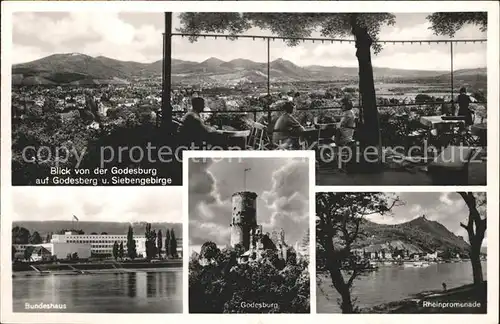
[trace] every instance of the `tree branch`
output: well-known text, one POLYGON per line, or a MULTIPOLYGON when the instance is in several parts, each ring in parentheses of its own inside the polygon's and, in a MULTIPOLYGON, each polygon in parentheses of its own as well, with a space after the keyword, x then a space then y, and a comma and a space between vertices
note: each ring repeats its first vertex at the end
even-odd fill
POLYGON ((353 272, 350 277, 347 283, 347 285, 350 289, 352 286, 353 282, 358 275, 359 275, 360 272, 356 267, 353 271, 353 272))

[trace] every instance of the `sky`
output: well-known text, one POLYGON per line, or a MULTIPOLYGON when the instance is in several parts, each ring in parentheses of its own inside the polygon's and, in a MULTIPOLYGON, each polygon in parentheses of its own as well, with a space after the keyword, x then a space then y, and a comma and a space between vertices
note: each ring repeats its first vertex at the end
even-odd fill
POLYGON ((307 159, 277 158, 254 158, 234 159, 227 158, 218 160, 189 160, 189 178, 188 183, 189 189, 189 237, 190 251, 209 241, 214 241, 221 249, 230 244, 230 228, 232 208, 231 197, 233 193, 245 190, 244 169, 250 168, 246 177, 246 190, 257 193, 257 223, 263 225, 263 233, 284 228, 286 243, 293 246, 296 242, 303 238, 309 228, 309 164, 307 159))
POLYGON ((150 222, 169 222, 178 223, 182 222, 182 189, 173 187, 35 187, 12 187, 13 207, 12 221, 28 221, 71 220, 73 214, 81 221, 135 222, 141 221, 150 222))
MULTIPOLYGON (((429 220, 436 221, 442 224, 450 231, 457 235, 461 236, 468 242, 468 236, 466 231, 460 226, 460 222, 466 223, 469 215, 468 208, 460 195, 455 192, 404 192, 400 193, 395 193, 405 205, 394 207, 391 215, 384 216, 380 215, 374 215, 367 217, 371 221, 384 224, 394 224, 406 222, 423 215, 429 220)), ((483 243, 486 247, 486 238, 483 243)))
MULTIPOLYGON (((161 59, 162 51, 163 13, 61 12, 20 12, 13 15, 13 63, 27 62, 57 53, 81 53, 93 56, 101 55, 120 60, 148 63, 161 59)), ((213 56, 226 61, 238 58, 244 58, 259 62, 267 62, 267 46, 265 41, 261 40, 242 39, 234 41, 222 39, 201 39, 192 44, 185 38, 173 36, 172 57, 179 59, 200 62, 213 56)), ((371 59, 375 67, 387 67, 407 69, 448 71, 450 67, 450 44, 415 44, 395 45, 385 45, 382 52, 371 59)), ((315 65, 357 67, 354 44, 345 43, 326 44, 305 42, 295 47, 288 47, 281 41, 271 42, 271 59, 284 58, 300 66, 315 65)), ((434 35, 426 18, 427 13, 398 13, 395 26, 386 26, 381 29, 380 40, 445 39, 434 35)), ((454 45, 454 69, 486 67, 486 44, 468 43, 454 45)), ((477 26, 465 26, 456 34, 455 39, 486 38, 486 33, 482 33, 477 26)), ((259 35, 270 35, 269 31, 253 28, 246 34, 259 35)), ((179 14, 174 12, 173 23, 174 32, 180 25, 179 14)))

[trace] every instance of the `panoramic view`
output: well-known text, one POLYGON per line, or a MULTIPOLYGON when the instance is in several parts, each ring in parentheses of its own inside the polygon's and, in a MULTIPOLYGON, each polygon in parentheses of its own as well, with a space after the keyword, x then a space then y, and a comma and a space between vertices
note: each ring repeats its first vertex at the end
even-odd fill
POLYGON ((189 207, 189 313, 310 313, 309 239, 309 162, 307 158, 259 158, 228 158, 213 160, 188 159, 189 167, 188 191, 189 207))
POLYGON ((20 185, 181 185, 181 152, 187 149, 279 150, 315 150, 318 185, 486 185, 487 82, 486 51, 487 12, 413 13, 194 13, 24 12, 13 14, 12 119, 12 184, 20 185))
POLYGON ((140 193, 132 188, 117 188, 112 191, 105 188, 72 188, 55 187, 48 189, 34 188, 15 189, 13 197, 14 211, 12 229, 12 299, 14 312, 102 313, 182 313, 182 252, 181 195, 170 189, 168 202, 164 198, 165 192, 143 187, 140 193))
POLYGON ((434 192, 376 193, 372 192, 342 193, 318 192, 316 197, 317 283, 317 313, 486 313, 487 305, 486 272, 487 268, 486 219, 486 192, 434 192))

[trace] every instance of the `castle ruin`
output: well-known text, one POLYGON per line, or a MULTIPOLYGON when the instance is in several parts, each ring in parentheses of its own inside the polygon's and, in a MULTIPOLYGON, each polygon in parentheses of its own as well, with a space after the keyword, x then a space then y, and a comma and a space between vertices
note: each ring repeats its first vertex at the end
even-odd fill
POLYGON ((277 252, 278 258, 286 260, 287 252, 288 247, 285 242, 285 233, 283 229, 279 231, 273 230, 271 234, 267 233, 263 233, 262 226, 257 224, 257 193, 248 191, 235 192, 232 196, 232 217, 230 227, 230 244, 233 249, 238 245, 242 246, 246 252, 240 258, 240 260, 258 260, 262 258, 263 253, 267 250, 273 250, 277 252))

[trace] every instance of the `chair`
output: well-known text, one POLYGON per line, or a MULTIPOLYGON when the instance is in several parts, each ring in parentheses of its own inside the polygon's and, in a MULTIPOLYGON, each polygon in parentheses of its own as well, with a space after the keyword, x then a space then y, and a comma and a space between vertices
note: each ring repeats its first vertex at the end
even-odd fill
POLYGON ((247 148, 247 140, 249 136, 251 131, 249 130, 246 130, 242 131, 226 131, 223 136, 224 138, 225 145, 224 147, 229 150, 234 149, 243 150, 247 148))
POLYGON ((323 145, 334 146, 335 142, 335 137, 337 132, 337 128, 332 124, 317 124, 315 125, 318 130, 318 134, 317 143, 318 147, 323 145))
MULTIPOLYGON (((434 125, 435 135, 430 137, 430 144, 438 148, 445 148, 449 146, 454 144, 457 138, 457 135, 455 131, 455 125, 451 123, 435 123, 434 125)), ((432 130, 431 133, 432 136, 432 130)))
MULTIPOLYGON (((482 145, 480 136, 478 136, 472 133, 471 129, 464 124, 462 123, 455 128, 456 138, 456 145, 461 145, 475 147, 480 147, 484 145, 482 145)), ((474 127, 473 125, 470 127, 474 127)), ((486 147, 486 145, 483 146, 486 147)))
POLYGON ((174 132, 175 133, 179 133, 183 125, 182 121, 176 120, 177 119, 172 119, 172 124, 174 132))
POLYGON ((343 150, 336 143, 338 129, 335 124, 319 124, 315 123, 315 126, 318 130, 317 142, 316 149, 316 153, 319 167, 326 166, 330 165, 332 163, 337 162, 339 171, 344 169, 341 163, 344 159, 343 150))
POLYGON ((428 135, 428 131, 425 129, 417 129, 412 131, 406 130, 405 133, 405 147, 408 151, 410 148, 417 147, 423 148, 424 146, 424 142, 426 139, 428 135))
POLYGON ((176 120, 177 119, 172 119, 172 123, 173 133, 174 137, 182 144, 186 144, 186 134, 183 133, 183 125, 182 121, 176 120))
POLYGON ((254 123, 251 130, 247 140, 246 147, 255 150, 260 150, 264 148, 264 139, 266 131, 266 126, 260 123, 256 122, 254 122, 254 123))

